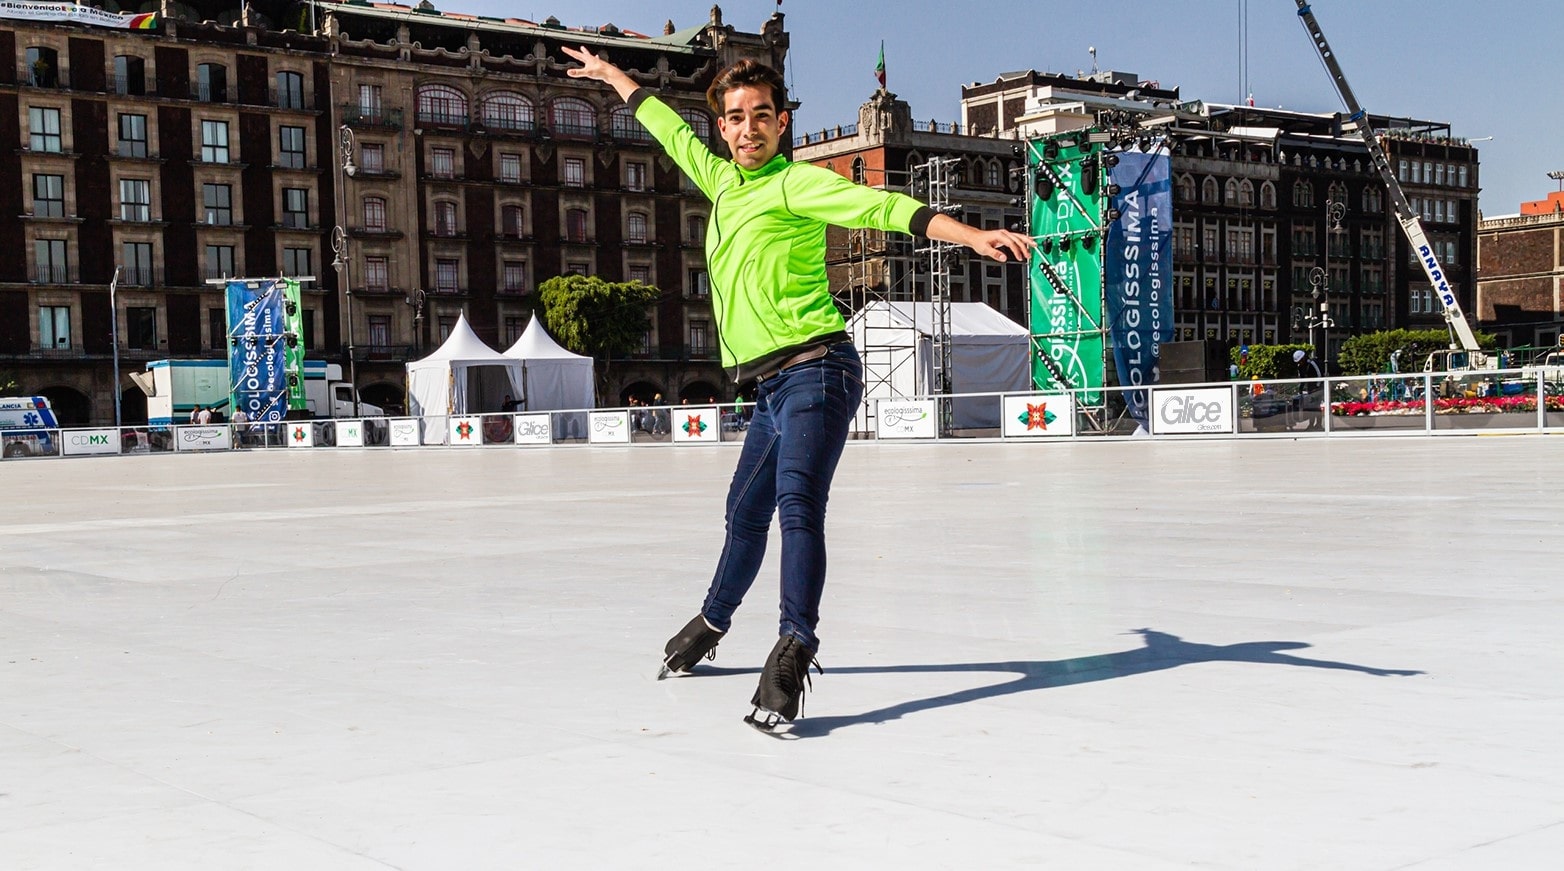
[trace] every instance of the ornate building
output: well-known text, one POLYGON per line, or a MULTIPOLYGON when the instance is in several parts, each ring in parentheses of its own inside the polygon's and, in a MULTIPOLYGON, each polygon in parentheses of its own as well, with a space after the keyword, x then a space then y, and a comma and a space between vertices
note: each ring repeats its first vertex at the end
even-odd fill
POLYGON ((144 400, 125 374, 156 358, 225 355, 224 298, 216 281, 226 277, 307 276, 303 340, 310 356, 352 364, 367 401, 394 408, 404 405, 404 361, 437 345, 463 313, 486 342, 503 350, 526 328, 537 283, 570 271, 655 285, 664 291, 641 350, 612 365, 608 402, 630 395, 732 395, 717 361, 700 238, 708 206, 613 95, 599 84, 568 78, 561 44, 599 49, 667 100, 719 148, 703 91, 720 67, 749 56, 782 69, 789 42, 779 13, 752 34, 725 25, 716 6, 707 23, 651 37, 608 25, 571 29, 555 20, 490 19, 398 5, 319 2, 275 12, 310 32, 266 28, 259 13, 228 25, 163 17, 154 31, 11 19, 0 33, 0 51, 20 61, 0 71, 0 141, 17 143, 0 156, 0 247, 24 255, 0 258, 0 367, 24 392, 48 395, 62 421, 77 424, 113 421, 115 390, 123 397, 126 422, 144 413, 144 400), (116 334, 121 368, 116 384, 111 362, 116 334))
POLYGON ((1560 344, 1564 322, 1564 234, 1564 193, 1554 192, 1545 199, 1521 204, 1521 213, 1482 219, 1478 232, 1478 313, 1485 329, 1496 333, 1503 344, 1517 346, 1555 347, 1560 344))

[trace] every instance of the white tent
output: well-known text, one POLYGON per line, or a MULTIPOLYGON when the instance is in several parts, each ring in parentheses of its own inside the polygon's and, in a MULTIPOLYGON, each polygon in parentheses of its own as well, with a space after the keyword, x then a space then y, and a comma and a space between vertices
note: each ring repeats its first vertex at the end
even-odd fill
POLYGON ((537 411, 592 408, 594 404, 594 363, 592 358, 574 353, 560 346, 544 329, 541 317, 534 317, 525 331, 504 354, 508 357, 521 360, 523 364, 523 388, 519 395, 518 410, 537 411))
MULTIPOLYGON (((866 406, 860 413, 860 429, 867 429, 870 399, 923 396, 935 391, 937 362, 933 352, 934 309, 930 302, 872 302, 853 316, 848 328, 865 361, 866 406)), ((951 303, 952 391, 957 393, 1022 392, 1032 388, 1028 366, 1028 330, 981 302, 951 303)), ((953 425, 958 428, 991 428, 1000 426, 1000 403, 997 397, 961 400, 952 403, 953 425)))
MULTIPOLYGON (((502 411, 505 398, 521 397, 523 388, 522 362, 492 349, 481 340, 462 316, 440 348, 425 358, 406 364, 410 410, 413 415, 426 418, 502 411)), ((425 441, 444 441, 445 423, 440 420, 425 428, 425 441)))

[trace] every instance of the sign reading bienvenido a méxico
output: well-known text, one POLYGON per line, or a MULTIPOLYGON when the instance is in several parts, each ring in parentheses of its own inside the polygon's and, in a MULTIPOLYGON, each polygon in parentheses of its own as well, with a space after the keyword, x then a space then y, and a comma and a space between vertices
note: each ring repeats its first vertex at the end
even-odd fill
POLYGON ((118 29, 153 29, 156 25, 157 13, 118 14, 91 7, 59 2, 27 2, 23 0, 0 0, 0 19, 43 21, 65 21, 118 29))

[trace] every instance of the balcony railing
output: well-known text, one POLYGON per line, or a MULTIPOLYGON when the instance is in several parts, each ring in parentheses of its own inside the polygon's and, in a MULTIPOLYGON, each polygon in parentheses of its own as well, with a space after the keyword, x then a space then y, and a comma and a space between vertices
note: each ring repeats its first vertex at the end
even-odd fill
POLYGON ((483 117, 481 123, 487 130, 494 131, 522 133, 529 133, 534 132, 537 126, 534 120, 490 115, 483 117))
POLYGON ((416 113, 416 120, 419 125, 425 125, 465 129, 471 127, 471 118, 466 115, 426 110, 422 110, 416 113))
POLYGON ((402 108, 368 107, 355 103, 344 103, 342 107, 342 123, 352 126, 363 127, 382 127, 401 130, 404 125, 403 118, 404 114, 402 108))
POLYGON ((47 264, 37 264, 34 269, 32 274, 33 284, 66 284, 75 283, 78 279, 76 270, 65 265, 47 264))
POLYGON ((107 84, 111 93, 124 96, 156 95, 156 90, 155 82, 149 82, 145 75, 135 76, 115 74, 110 76, 107 84))
POLYGON ((118 157, 133 158, 149 158, 148 143, 143 140, 122 140, 117 143, 116 153, 118 157))
POLYGON ((69 87, 69 76, 65 71, 48 64, 30 66, 24 63, 18 66, 17 82, 20 86, 56 89, 65 89, 69 87))
POLYGON ((229 101, 229 90, 225 84, 197 83, 190 84, 190 97, 195 100, 206 102, 225 103, 229 101))
POLYGON ((285 89, 279 89, 274 86, 270 90, 270 102, 272 106, 285 109, 314 110, 314 93, 307 91, 292 91, 285 89))
POLYGON ((119 286, 138 287, 150 287, 163 286, 162 271, 150 266, 132 266, 130 267, 121 267, 119 278, 119 286))

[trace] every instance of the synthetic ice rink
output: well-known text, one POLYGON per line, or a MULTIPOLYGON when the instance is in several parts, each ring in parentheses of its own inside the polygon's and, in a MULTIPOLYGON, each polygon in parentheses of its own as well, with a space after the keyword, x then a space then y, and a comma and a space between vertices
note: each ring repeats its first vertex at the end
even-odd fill
POLYGON ((764 736, 740 722, 776 630, 776 549, 716 659, 688 677, 654 681, 664 641, 697 611, 720 546, 722 498, 736 453, 730 448, 238 452, 0 463, 7 518, 0 530, 0 868, 17 869, 1045 868, 1072 869, 1545 869, 1564 856, 1563 583, 1558 559, 1564 439, 1524 437, 849 445, 833 493, 821 663, 792 740, 764 736))

